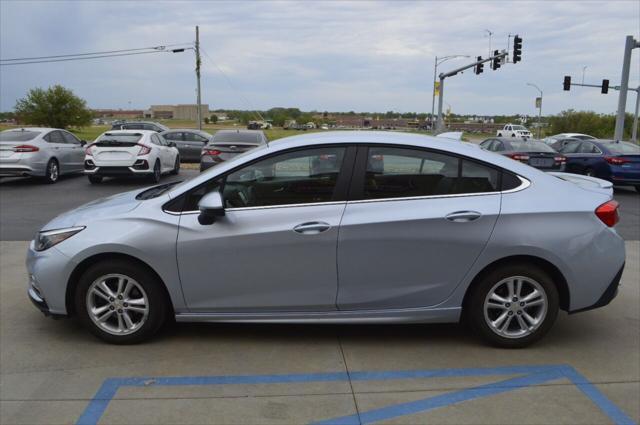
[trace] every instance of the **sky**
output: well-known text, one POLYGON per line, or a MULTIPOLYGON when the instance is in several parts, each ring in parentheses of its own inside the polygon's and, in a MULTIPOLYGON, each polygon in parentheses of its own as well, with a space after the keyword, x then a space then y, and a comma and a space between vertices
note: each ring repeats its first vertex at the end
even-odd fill
MULTIPOLYGON (((393 1, 379 2, 357 1, 58 1, 0 0, 0 58, 5 59, 135 48, 193 42, 199 24, 202 50, 202 101, 212 109, 267 109, 273 107, 297 107, 303 110, 430 112, 435 56, 460 55, 486 56, 491 49, 506 49, 508 34, 519 34, 523 39, 523 61, 492 71, 487 64, 480 76, 469 70, 445 81, 444 108, 460 114, 513 114, 536 115, 535 98, 540 93, 526 83, 533 83, 544 91, 543 114, 553 114, 569 109, 616 113, 619 92, 602 95, 598 89, 574 87, 568 92, 562 90, 563 75, 571 75, 574 82, 581 82, 584 66, 585 82, 597 84, 607 77, 613 86, 619 84, 625 37, 631 35, 640 40, 640 1, 393 1), (493 32, 491 41, 486 30, 493 32)), ((9 66, 0 66, 0 110, 7 111, 32 88, 61 84, 86 100, 90 108, 147 108, 152 104, 196 103, 195 53, 189 49, 183 53, 168 53, 68 62, 9 66)), ((630 85, 636 87, 640 84, 640 49, 633 50, 630 85)), ((438 71, 446 71, 465 64, 471 59, 459 58, 441 64, 438 71)), ((632 112, 635 105, 635 92, 629 92, 626 111, 632 112)))

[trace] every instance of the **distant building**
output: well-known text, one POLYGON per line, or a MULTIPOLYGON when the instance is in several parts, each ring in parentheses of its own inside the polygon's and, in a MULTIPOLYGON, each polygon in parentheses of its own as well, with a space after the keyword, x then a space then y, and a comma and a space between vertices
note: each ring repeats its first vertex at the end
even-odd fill
MULTIPOLYGON (((197 113, 198 109, 196 104, 180 104, 176 105, 152 105, 145 113, 145 118, 160 119, 172 119, 189 120, 196 121, 198 115, 197 113)), ((210 115, 208 103, 201 105, 201 114, 202 120, 210 115)))

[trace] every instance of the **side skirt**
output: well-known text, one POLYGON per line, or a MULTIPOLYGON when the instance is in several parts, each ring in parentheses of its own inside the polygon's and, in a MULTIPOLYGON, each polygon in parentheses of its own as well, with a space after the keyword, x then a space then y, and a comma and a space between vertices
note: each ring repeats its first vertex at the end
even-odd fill
POLYGON ((333 323, 356 324, 397 323, 454 323, 460 321, 461 307, 454 308, 420 308, 385 310, 364 310, 309 312, 282 312, 204 313, 179 313, 175 315, 176 322, 224 322, 247 323, 333 323))

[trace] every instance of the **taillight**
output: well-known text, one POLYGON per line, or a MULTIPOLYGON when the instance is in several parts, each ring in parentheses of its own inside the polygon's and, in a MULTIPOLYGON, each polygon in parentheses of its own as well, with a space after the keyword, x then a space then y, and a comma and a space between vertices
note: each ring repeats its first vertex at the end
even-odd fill
POLYGON ((555 156, 554 159, 556 163, 558 163, 562 164, 566 163, 566 157, 562 156, 555 156))
POLYGON ((607 163, 614 165, 620 165, 631 162, 629 161, 631 160, 621 157, 615 157, 607 156, 603 159, 605 159, 607 163))
POLYGON ((614 200, 611 200, 599 206, 595 211, 596 216, 606 225, 609 227, 613 227, 618 223, 619 219, 618 206, 619 206, 618 202, 614 200))
POLYGON ((221 151, 220 151, 216 149, 204 149, 201 155, 204 156, 206 155, 211 156, 217 156, 221 154, 221 151))
POLYGON ((92 156, 92 151, 93 145, 89 145, 85 147, 85 152, 86 156, 92 156))
POLYGON ((140 151, 138 152, 138 156, 145 155, 149 154, 151 152, 151 148, 147 146, 139 144, 137 145, 140 146, 140 151))
POLYGON ((516 154, 508 154, 509 157, 515 160, 523 162, 528 162, 530 158, 529 155, 514 153, 516 154))
POLYGON ((18 145, 20 146, 15 146, 13 149, 14 152, 21 153, 35 152, 39 151, 39 148, 35 146, 31 145, 18 145))

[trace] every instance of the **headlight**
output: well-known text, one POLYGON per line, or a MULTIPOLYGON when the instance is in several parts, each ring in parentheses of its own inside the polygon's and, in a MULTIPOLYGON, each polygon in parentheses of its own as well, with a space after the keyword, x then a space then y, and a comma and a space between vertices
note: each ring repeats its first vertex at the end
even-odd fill
POLYGON ((35 251, 43 251, 69 238, 77 233, 85 229, 84 225, 79 227, 73 227, 61 229, 52 230, 40 232, 36 235, 35 242, 35 251))

